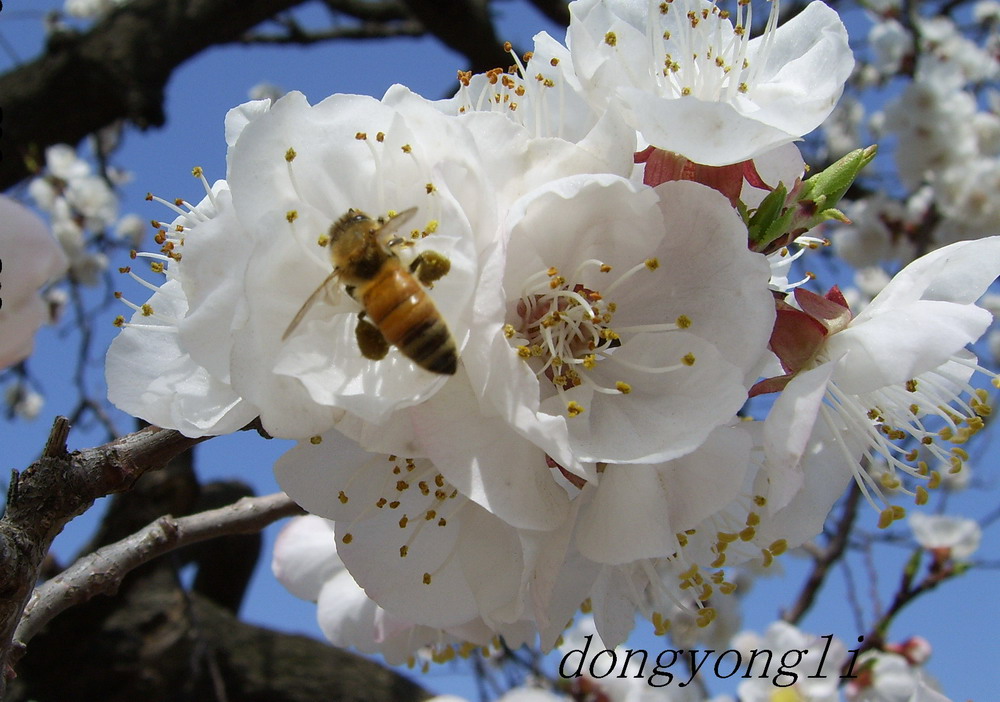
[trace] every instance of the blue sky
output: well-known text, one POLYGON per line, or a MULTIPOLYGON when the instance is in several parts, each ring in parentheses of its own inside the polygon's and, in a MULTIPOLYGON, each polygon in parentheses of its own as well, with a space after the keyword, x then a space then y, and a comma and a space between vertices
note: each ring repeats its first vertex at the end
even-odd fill
MULTIPOLYGON (((380 95, 393 83, 400 82, 429 97, 444 97, 455 84, 455 70, 465 67, 461 58, 432 40, 401 39, 388 42, 361 42, 313 48, 215 48, 188 62, 175 73, 167 88, 167 128, 141 133, 129 128, 114 163, 132 172, 134 180, 122 188, 122 214, 133 212, 148 220, 166 216, 162 207, 143 200, 148 190, 167 199, 182 197, 197 201, 202 191, 190 174, 192 166, 201 165, 211 181, 225 176, 223 119, 228 109, 245 101, 250 87, 264 81, 304 92, 313 103, 337 91, 380 95)), ((988 598, 997 583, 998 548, 989 542, 996 529, 986 532, 986 544, 978 557, 992 562, 995 568, 975 571, 917 603, 900 618, 892 631, 893 641, 918 633, 930 639, 935 650, 929 668, 953 699, 988 699, 995 694, 995 632, 1000 629, 1000 609, 988 598)), ((33 376, 41 380, 48 404, 36 422, 0 420, 1 471, 28 466, 40 450, 54 415, 68 411, 74 400, 61 390, 69 384, 64 326, 41 330, 31 365, 33 376)), ((217 438, 198 447, 197 469, 203 480, 237 478, 250 482, 261 495, 278 490, 269 466, 292 443, 244 434, 217 438)), ((315 607, 291 596, 269 576, 269 552, 277 527, 267 530, 268 543, 243 611, 244 619, 271 627, 321 637, 315 622, 315 607)), ((4 44, 24 60, 36 55, 42 43, 41 22, 44 12, 61 7, 61 0, 34 0, 27 11, 22 3, 8 2, 0 16, 0 71, 13 64, 4 44)), ((782 566, 795 576, 758 580, 745 603, 746 627, 761 631, 801 583, 802 561, 787 555, 782 566)), ((830 577, 817 608, 802 625, 815 634, 834 633, 853 645, 855 633, 844 576, 839 571, 830 577)), ((852 561, 860 600, 871 600, 868 575, 879 572, 883 602, 887 601, 909 551, 903 546, 880 547, 875 562, 852 561)), ((529 48, 531 35, 544 28, 562 36, 524 2, 513 0, 495 4, 500 22, 499 36, 522 48, 529 48)), ((996 504, 996 475, 986 468, 997 456, 992 450, 973 463, 979 477, 995 489, 954 498, 950 512, 981 518, 996 504)), ((88 535, 98 519, 96 510, 76 520, 56 544, 57 555, 64 563, 88 535)), ((420 680, 432 690, 475 696, 468 678, 440 666, 420 680)), ((112 307, 101 312, 97 348, 105 348, 116 332, 110 321, 125 310, 112 307)), ((102 441, 101 434, 77 429, 71 436, 71 448, 82 448, 102 441)), ((666 646, 640 624, 641 635, 632 644, 658 651, 666 646)), ((93 368, 91 390, 96 395, 104 394, 100 364, 93 368)), ((127 416, 115 414, 119 429, 130 427, 127 416)), ((861 519, 873 528, 876 514, 864 512, 861 519)), ((306 20, 319 17, 319 9, 304 14, 306 20)))

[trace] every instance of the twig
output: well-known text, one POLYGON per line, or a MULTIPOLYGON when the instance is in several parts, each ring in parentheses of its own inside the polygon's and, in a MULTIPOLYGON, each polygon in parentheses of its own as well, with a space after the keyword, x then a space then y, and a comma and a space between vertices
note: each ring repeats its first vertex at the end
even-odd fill
POLYGON ((5 512, 0 522, 0 672, 0 698, 4 691, 10 669, 14 631, 38 579, 43 560, 54 538, 71 519, 87 510, 97 498, 128 490, 143 473, 160 468, 175 456, 206 438, 189 438, 175 431, 150 426, 99 447, 68 453, 65 445, 70 423, 60 416, 54 423, 42 457, 23 472, 13 472, 8 492, 5 512))
POLYGON ((68 608, 86 601, 98 594, 113 594, 130 571, 154 558, 187 545, 222 536, 255 532, 281 518, 303 513, 302 509, 282 492, 261 497, 245 498, 224 507, 181 518, 165 516, 159 518, 138 532, 81 558, 59 575, 36 588, 24 611, 23 617, 15 632, 15 641, 24 646, 49 620, 68 608))
POLYGON ((887 611, 880 616, 865 635, 859 648, 858 655, 872 649, 880 649, 884 646, 889 627, 897 615, 909 604, 922 595, 932 591, 946 581, 968 571, 966 566, 957 566, 949 559, 940 557, 931 551, 933 560, 925 577, 917 585, 913 584, 915 573, 922 550, 918 549, 911 558, 903 572, 899 587, 887 611))

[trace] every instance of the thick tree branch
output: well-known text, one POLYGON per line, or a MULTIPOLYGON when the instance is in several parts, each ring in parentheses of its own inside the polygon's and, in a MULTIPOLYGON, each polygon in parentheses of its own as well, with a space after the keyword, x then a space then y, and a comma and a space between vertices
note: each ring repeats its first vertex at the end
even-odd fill
POLYGON ((368 0, 320 0, 335 15, 346 15, 363 21, 374 22, 391 22, 412 18, 403 3, 397 0, 384 0, 380 1, 368 0))
POLYGON ((513 62, 496 36, 488 8, 487 0, 403 0, 410 11, 426 28, 449 47, 465 56, 470 62, 473 72, 483 72, 496 67, 506 68, 513 62))
POLYGON ((531 4, 552 21, 562 26, 566 26, 569 24, 570 16, 568 4, 565 0, 531 0, 531 4))
POLYGON ((296 24, 285 24, 286 31, 275 33, 254 32, 246 35, 240 41, 245 44, 288 45, 296 45, 303 46, 330 41, 343 40, 384 39, 398 37, 418 37, 426 34, 426 30, 419 22, 411 20, 392 24, 366 22, 355 26, 342 26, 319 30, 307 30, 296 24))
POLYGON ((127 573, 159 556, 184 546, 221 536, 256 532, 278 519, 304 513, 284 492, 266 496, 242 499, 231 505, 182 518, 161 517, 140 531, 118 542, 104 547, 80 559, 61 574, 39 586, 25 608, 23 617, 16 630, 15 639, 22 647, 51 619, 70 607, 88 600, 97 594, 114 593, 127 573))
MULTIPOLYGON (((165 85, 178 65, 211 46, 242 42, 252 28, 308 0, 133 0, 109 14, 86 33, 56 35, 44 55, 0 76, 0 103, 4 111, 4 128, 0 140, 0 190, 7 189, 30 175, 40 166, 45 148, 58 143, 76 144, 88 135, 124 119, 143 129, 163 125, 166 119, 163 108, 165 85)), ((361 20, 361 26, 304 32, 298 39, 279 33, 283 43, 410 36, 430 32, 449 47, 465 56, 474 72, 508 66, 511 61, 496 37, 486 0, 417 0, 370 2, 355 0, 324 0, 330 11, 361 20)), ((550 13, 557 8, 554 0, 539 4, 550 13)))
MULTIPOLYGON (((22 473, 14 472, 9 486, 5 513, 0 522, 0 668, 8 673, 13 633, 39 575, 41 564, 54 538, 72 518, 86 511, 97 498, 128 490, 143 473, 163 466, 173 457, 203 440, 188 438, 175 431, 149 427, 98 447, 68 454, 65 443, 69 428, 67 420, 60 416, 55 422, 42 457, 22 473)), ((0 679, 0 696, 6 678, 4 674, 0 679)))
POLYGON ((247 31, 272 16, 305 0, 134 0, 110 14, 85 34, 60 36, 41 57, 0 77, 0 102, 4 111, 0 166, 0 189, 6 189, 30 175, 25 158, 38 159, 45 147, 57 143, 76 144, 87 135, 124 118, 142 128, 164 124, 163 90, 171 74, 179 65, 210 46, 236 41, 247 31))

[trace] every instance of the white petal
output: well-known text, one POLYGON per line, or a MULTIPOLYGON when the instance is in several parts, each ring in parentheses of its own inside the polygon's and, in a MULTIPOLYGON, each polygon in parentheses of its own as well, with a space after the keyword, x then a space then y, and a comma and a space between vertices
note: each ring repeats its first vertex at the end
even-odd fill
POLYGON ((281 530, 275 542, 271 567, 274 575, 292 594, 305 600, 316 601, 325 583, 344 568, 337 554, 333 523, 319 517, 308 515, 294 518, 281 530))
POLYGON ((857 323, 879 314, 883 307, 891 309, 904 303, 919 300, 932 300, 966 304, 975 303, 1000 273, 1000 237, 988 237, 983 239, 959 242, 933 251, 912 262, 896 275, 872 302, 856 319, 857 323))
POLYGON ((465 495, 510 524, 519 528, 549 530, 562 523, 567 513, 569 498, 554 479, 543 450, 516 432, 499 417, 482 414, 464 376, 461 372, 433 398, 413 413, 413 422, 421 445, 447 480, 465 495))
POLYGON ((847 329, 831 336, 824 345, 824 352, 833 357, 843 356, 834 377, 837 386, 846 393, 860 394, 893 384, 901 384, 948 361, 953 355, 980 337, 992 321, 992 316, 985 310, 971 304, 958 304, 935 300, 917 300, 907 303, 897 298, 895 306, 881 305, 879 313, 854 320, 847 329))
POLYGON ((701 447, 686 456, 658 465, 610 465, 605 468, 592 501, 581 514, 578 535, 578 546, 583 555, 595 561, 615 565, 640 559, 669 556, 679 550, 676 534, 691 528, 723 507, 739 493, 749 458, 749 437, 737 428, 719 427, 701 447))
POLYGON ((767 496, 770 514, 784 507, 803 486, 805 478, 801 462, 814 432, 834 364, 823 364, 816 368, 800 373, 790 381, 777 397, 764 424, 763 435, 770 489, 767 496))

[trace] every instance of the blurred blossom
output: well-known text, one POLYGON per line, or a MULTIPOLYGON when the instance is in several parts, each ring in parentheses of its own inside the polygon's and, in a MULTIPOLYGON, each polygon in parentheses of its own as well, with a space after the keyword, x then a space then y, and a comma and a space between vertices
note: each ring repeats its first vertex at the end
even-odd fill
POLYGON ((919 667, 911 665, 904 656, 894 653, 875 651, 866 653, 861 655, 854 669, 860 673, 857 679, 849 681, 846 688, 847 699, 851 702, 949 702, 948 698, 938 691, 936 682, 919 667))
POLYGON ((855 272, 854 279, 855 284, 861 292, 870 300, 876 297, 881 290, 888 284, 891 279, 889 275, 882 267, 876 266, 871 266, 859 269, 855 272))
POLYGON ((758 657, 743 677, 747 679, 739 683, 738 691, 741 702, 771 702, 785 698, 805 702, 837 702, 841 667, 847 660, 847 650, 843 643, 830 635, 823 637, 805 633, 789 623, 779 621, 770 625, 763 637, 751 632, 746 632, 734 638, 732 645, 749 657, 753 650, 765 650, 772 653, 774 660, 758 657))
POLYGON ((961 561, 967 560, 979 548, 982 533, 978 523, 973 520, 943 515, 929 515, 918 512, 910 516, 909 523, 917 542, 923 547, 929 550, 946 550, 950 558, 961 561))
POLYGON ((987 342, 994 364, 1000 365, 1000 329, 994 329, 989 332, 987 339, 987 342))
POLYGON ((899 202, 882 193, 877 193, 864 198, 843 203, 842 208, 851 221, 850 225, 837 228, 832 237, 834 252, 851 266, 858 269, 876 266, 889 261, 908 261, 912 255, 912 246, 898 239, 890 225, 892 223, 903 223, 907 221, 907 213, 899 202))
POLYGON ((65 271, 67 260, 40 217, 19 203, 5 196, 0 196, 0 289, 0 368, 9 366, 27 357, 32 352, 34 335, 39 326, 50 320, 48 307, 38 293, 39 289, 65 271))
POLYGON ((979 111, 974 118, 974 124, 980 155, 987 157, 995 157, 1000 156, 1000 116, 992 112, 979 111))
POLYGON ((132 248, 139 248, 143 241, 147 227, 149 226, 148 222, 144 220, 136 214, 128 214, 118 220, 115 230, 115 237, 119 239, 127 240, 132 248))
POLYGON ((921 38, 928 50, 918 60, 917 73, 914 80, 944 80, 957 87, 967 84, 983 83, 996 79, 1000 73, 1000 61, 989 52, 983 49, 963 34, 953 20, 948 17, 939 15, 931 17, 921 17, 918 21, 921 38))
POLYGON ((935 177, 936 204, 945 221, 937 226, 936 237, 941 244, 960 240, 988 236, 1000 231, 1000 158, 976 158, 946 169, 935 177))
POLYGON ((961 491, 967 488, 973 476, 973 469, 969 462, 966 461, 961 464, 960 470, 954 470, 954 466, 943 464, 939 465, 938 471, 941 476, 941 485, 943 489, 953 492, 961 491))
POLYGON ((126 4, 130 0, 66 0, 64 6, 64 10, 68 15, 84 19, 98 19, 119 6, 126 4))
POLYGON ((914 189, 935 173, 953 165, 962 166, 969 159, 977 155, 978 150, 973 125, 977 109, 975 98, 959 86, 932 80, 915 80, 906 85, 901 95, 885 107, 885 129, 896 135, 899 141, 894 153, 899 177, 907 188, 914 189))
POLYGON ((44 397, 22 382, 16 382, 9 385, 5 390, 5 399, 6 403, 13 413, 22 419, 33 420, 38 416, 44 406, 44 397))
POLYGON ((852 96, 844 96, 830 116, 823 124, 823 131, 825 139, 828 159, 835 160, 862 146, 860 133, 860 129, 864 122, 865 110, 863 103, 852 96))
POLYGON ((903 59, 913 52, 913 39, 908 30, 897 20, 893 18, 887 18, 876 22, 869 32, 868 39, 876 58, 875 65, 884 76, 893 76, 902 66, 903 59))
POLYGON ((885 649, 889 652, 897 653, 905 658, 912 665, 918 666, 922 665, 928 661, 933 651, 931 644, 927 639, 919 636, 913 636, 902 642, 897 644, 886 644, 885 649))
MULTIPOLYGON (((107 259, 104 253, 87 251, 87 232, 103 232, 115 224, 118 216, 118 197, 104 177, 92 173, 89 164, 78 156, 74 149, 66 145, 56 145, 46 149, 46 167, 42 174, 34 178, 29 185, 29 193, 40 208, 49 214, 53 231, 71 265, 71 275, 78 281, 87 285, 97 284, 101 272, 107 268, 107 259)), ((119 172, 115 177, 119 180, 127 175, 119 172)))
POLYGON ((982 24, 1000 22, 1000 3, 995 0, 980 0, 973 4, 973 17, 976 22, 982 24))

